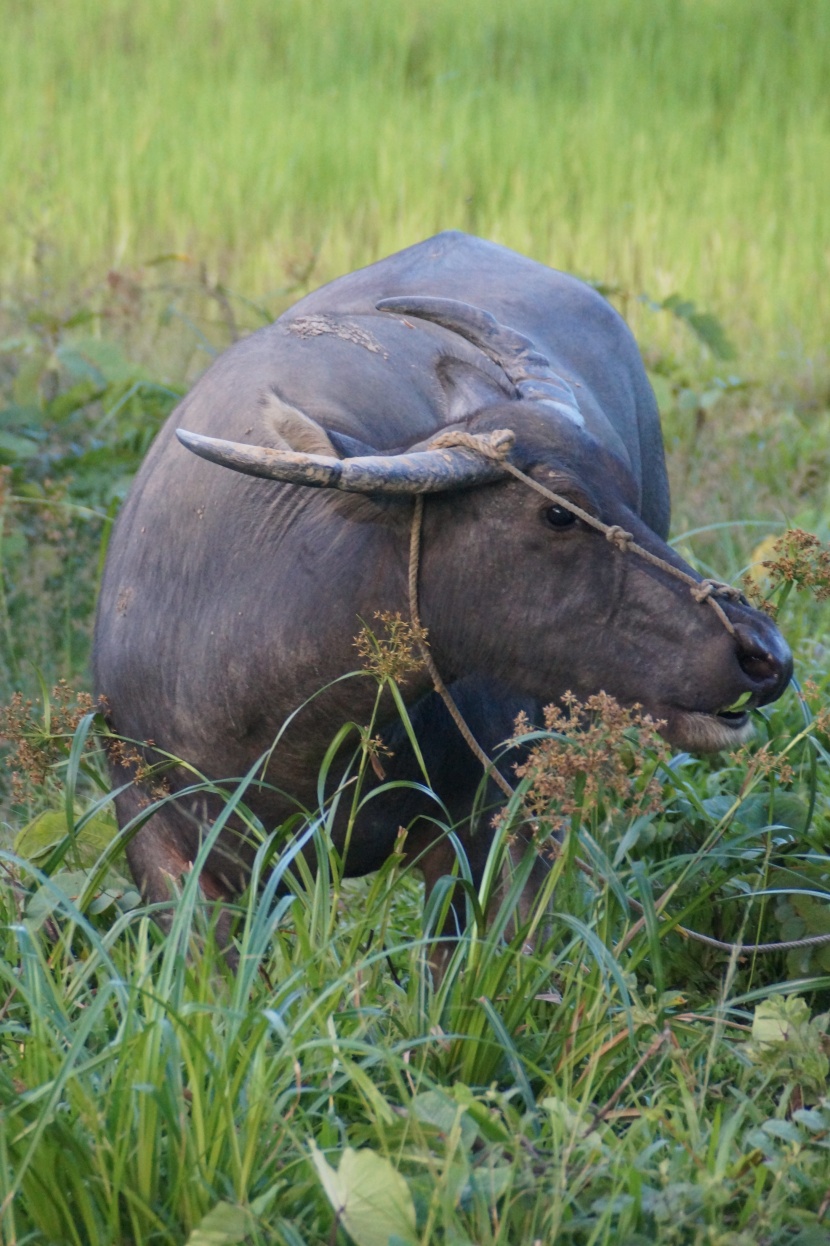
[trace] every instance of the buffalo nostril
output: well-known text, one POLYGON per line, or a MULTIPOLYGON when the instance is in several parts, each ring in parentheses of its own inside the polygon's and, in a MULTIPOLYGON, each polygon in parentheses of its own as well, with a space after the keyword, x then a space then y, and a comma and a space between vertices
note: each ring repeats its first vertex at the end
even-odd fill
POLYGON ((768 653, 751 653, 741 652, 738 657, 739 663, 743 671, 753 682, 764 683, 769 680, 777 678, 779 667, 772 655, 768 653))
POLYGON ((792 663, 789 651, 776 632, 772 641, 747 627, 738 625, 735 629, 738 663, 747 678, 762 698, 762 703, 779 695, 788 682, 792 672, 792 663))

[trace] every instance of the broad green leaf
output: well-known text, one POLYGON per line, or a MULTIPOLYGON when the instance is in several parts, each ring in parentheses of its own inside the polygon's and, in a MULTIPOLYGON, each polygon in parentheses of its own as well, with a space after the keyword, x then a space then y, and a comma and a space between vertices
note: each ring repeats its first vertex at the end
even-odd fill
POLYGON ((800 1125, 813 1132, 826 1135, 830 1127, 830 1112, 825 1104, 821 1109, 801 1109, 793 1112, 793 1119, 800 1125))
MULTIPOLYGON (((64 900, 75 903, 86 890, 89 882, 89 875, 85 869, 75 870, 60 870, 51 876, 48 883, 38 888, 26 903, 25 916, 28 923, 35 929, 50 917, 52 913, 61 908, 64 900)), ((125 880, 111 874, 107 879, 107 885, 97 892, 89 903, 88 912, 94 915, 100 913, 117 904, 125 908, 133 908, 140 898, 134 887, 125 880)))
POLYGON ((244 1241, 254 1227, 252 1213, 244 1207, 224 1201, 215 1205, 192 1231, 187 1240, 187 1246, 233 1246, 244 1241))
POLYGON ((511 1134, 505 1126, 501 1117, 496 1109, 481 1101, 470 1088, 462 1083, 456 1083, 453 1088, 453 1098, 464 1107, 484 1138, 491 1142, 507 1145, 511 1140, 511 1134))
MULTIPOLYGON (((66 815, 63 810, 49 810, 37 816, 20 831, 14 842, 14 850, 20 856, 30 861, 37 861, 63 840, 67 833, 66 815)), ((76 837, 70 852, 83 865, 92 865, 111 842, 118 829, 114 818, 111 814, 102 813, 90 819, 76 837)))
POLYGON ((830 1059, 827 1054, 827 1033, 830 1026, 830 1014, 823 1014, 813 1017, 806 1001, 801 997, 793 995, 788 997, 774 996, 759 1003, 754 1012, 751 1040, 744 1045, 745 1052, 753 1061, 786 1084, 798 1083, 813 1102, 826 1095, 830 1059))
POLYGON ((412 1102, 412 1107, 418 1119, 437 1128, 442 1134, 449 1134, 456 1124, 460 1126, 461 1141, 464 1148, 469 1149, 478 1134, 478 1127, 467 1111, 447 1094, 439 1090, 431 1090, 416 1096, 412 1102))
POLYGON ((28 425, 39 423, 42 417, 41 405, 13 403, 0 410, 0 427, 28 425))
POLYGON ((29 459, 36 453, 39 447, 32 439, 3 430, 0 433, 0 461, 9 465, 20 459, 29 459))
POLYGON ((743 802, 736 813, 736 820, 751 830, 765 830, 771 826, 786 827, 795 830, 804 826, 807 813, 807 803, 796 793, 777 790, 773 794, 762 792, 753 795, 743 802))
POLYGON ((515 1170, 510 1164, 495 1164, 489 1167, 482 1166, 475 1169, 472 1175, 471 1182, 479 1191, 484 1192, 491 1206, 507 1192, 515 1180, 515 1170))
POLYGON ((102 391, 101 386, 90 377, 86 377, 70 388, 59 394, 49 402, 47 410, 48 420, 58 422, 67 419, 77 411, 83 408, 101 395, 102 391))
POLYGON ((338 1170, 331 1167, 320 1150, 311 1142, 312 1158, 323 1187, 339 1221, 358 1246, 388 1246, 393 1235, 405 1243, 415 1242, 416 1222, 414 1203, 406 1181, 387 1159, 368 1149, 355 1150, 349 1147, 343 1152, 338 1170))
POLYGON ((795 995, 782 999, 778 996, 762 1002, 755 1009, 752 1026, 752 1041, 757 1044, 782 1043, 792 1040, 804 1026, 808 1026, 810 1021, 810 1010, 805 1000, 795 995))
POLYGON ((25 915, 28 921, 36 925, 47 919, 52 913, 61 906, 61 899, 64 898, 74 902, 82 893, 88 881, 88 876, 85 870, 65 870, 57 873, 50 878, 49 884, 41 887, 31 896, 26 905, 25 915))
POLYGON ((716 316, 710 313, 691 312, 685 318, 691 329, 718 360, 730 360, 735 358, 736 354, 735 348, 729 340, 723 326, 716 316))
POLYGON ((745 704, 749 701, 752 695, 751 691, 745 691, 730 705, 726 708, 726 712, 736 712, 743 708, 745 704))
POLYGON ((728 338, 722 324, 714 314, 707 312, 699 312, 692 301, 684 299, 679 294, 672 294, 656 307, 669 312, 686 324, 715 357, 721 360, 728 360, 735 357, 735 350, 728 338))
POLYGON ((796 1124, 790 1121, 774 1119, 769 1119, 761 1127, 765 1133, 780 1140, 798 1145, 803 1143, 803 1137, 796 1124))
POLYGON ((263 1193, 250 1201, 250 1209, 253 1215, 258 1218, 266 1216, 271 1210, 285 1183, 280 1181, 274 1184, 263 1193))

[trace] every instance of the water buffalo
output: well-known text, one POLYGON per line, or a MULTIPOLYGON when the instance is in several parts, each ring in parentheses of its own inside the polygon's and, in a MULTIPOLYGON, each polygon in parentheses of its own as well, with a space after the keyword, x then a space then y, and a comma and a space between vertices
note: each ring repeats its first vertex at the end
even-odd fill
MULTIPOLYGON (((466 448, 429 449, 428 442, 446 428, 474 433, 513 430, 512 463, 683 571, 694 574, 667 544, 669 497, 658 411, 634 340, 618 313, 589 286, 492 243, 448 231, 325 286, 217 358, 178 407, 151 448, 111 536, 93 644, 95 681, 119 736, 153 743, 216 780, 245 774, 299 707, 268 765, 267 784, 250 790, 247 801, 268 829, 301 805, 317 808, 320 764, 339 726, 368 721, 377 688, 369 676, 332 683, 356 666, 354 634, 379 611, 408 615, 407 576, 413 493, 425 493, 419 607, 435 662, 482 745, 490 749, 509 735, 516 710, 573 693, 583 699, 601 689, 664 720, 667 740, 683 749, 712 750, 740 743, 750 731, 745 710, 777 699, 791 677, 791 655, 773 623, 742 601, 723 601, 732 631, 678 579, 615 546, 589 526, 466 448)), ((475 877, 479 877, 492 834, 485 819, 474 834, 470 816, 482 773, 423 670, 407 678, 403 691, 434 789, 457 825, 475 877)), ((365 803, 349 839, 345 870, 354 876, 374 870, 389 856, 400 826, 408 826, 407 853, 420 857, 429 888, 448 867, 450 851, 431 820, 437 808, 420 790, 399 787, 365 803)), ((148 900, 167 900, 171 884, 192 864, 213 809, 205 800, 180 799, 149 818, 128 846, 129 866, 148 900)), ((252 847, 226 828, 201 877, 204 893, 218 899, 239 894, 249 872, 252 847)), ((387 780, 421 778, 390 702, 385 730, 394 754, 384 759, 387 780)), ((116 798, 121 826, 137 815, 148 801, 138 781, 116 798)), ((114 763, 116 781, 128 784, 133 771, 123 759, 114 763)), ((338 815, 332 835, 342 849, 345 820, 338 815)), ((186 773, 172 772, 173 791, 187 783, 186 773)))

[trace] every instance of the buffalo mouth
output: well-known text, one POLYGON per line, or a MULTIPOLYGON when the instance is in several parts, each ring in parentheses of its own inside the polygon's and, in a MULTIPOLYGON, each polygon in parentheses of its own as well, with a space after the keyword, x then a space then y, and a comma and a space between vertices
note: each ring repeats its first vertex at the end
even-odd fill
POLYGON ((665 723, 662 733, 672 746, 693 752, 715 752, 725 749, 734 749, 749 741, 755 735, 749 712, 751 705, 745 705, 709 712, 685 709, 680 707, 668 707, 659 714, 665 723))

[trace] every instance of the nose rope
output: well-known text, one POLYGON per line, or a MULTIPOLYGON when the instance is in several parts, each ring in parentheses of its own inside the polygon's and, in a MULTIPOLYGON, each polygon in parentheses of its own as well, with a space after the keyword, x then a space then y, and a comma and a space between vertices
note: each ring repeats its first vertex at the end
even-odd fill
POLYGON ((692 596, 698 602, 708 602, 729 634, 735 638, 734 627, 717 599, 741 600, 742 595, 737 588, 714 579, 698 580, 636 542, 631 534, 619 525, 608 525, 572 501, 552 491, 510 463, 507 458, 513 447, 514 439, 505 435, 508 430, 498 430, 489 434, 471 434, 461 430, 446 430, 429 442, 430 449, 457 447, 471 450, 492 461, 497 462, 509 473, 553 503, 567 510, 587 525, 599 531, 621 552, 631 552, 660 570, 688 585, 692 596))
MULTIPOLYGON (((735 630, 716 598, 721 596, 738 601, 742 596, 738 590, 717 580, 707 579, 698 581, 636 543, 632 535, 618 525, 607 525, 567 499, 549 490, 506 461, 514 440, 504 429, 488 434, 476 435, 448 430, 430 441, 430 449, 461 446, 499 463, 511 474, 556 504, 563 507, 599 531, 622 552, 630 551, 689 585, 694 600, 713 606, 729 634, 735 636, 735 630)), ((424 637, 419 615, 418 586, 424 499, 421 493, 415 499, 410 536, 408 576, 409 611, 416 644, 436 691, 440 696, 462 737, 489 777, 493 779, 509 801, 515 797, 516 792, 472 734, 439 672, 424 637)), ((731 944, 674 923, 671 928, 686 938, 735 955, 749 955, 784 951, 830 943, 830 933, 791 941, 750 944, 731 944)), ((623 938, 617 950, 622 952, 646 920, 646 909, 632 897, 626 897, 629 908, 642 915, 623 938)), ((608 884, 602 874, 578 857, 574 857, 577 868, 595 882, 608 884)), ((673 920, 660 910, 672 891, 670 887, 653 907, 663 924, 673 920)))

